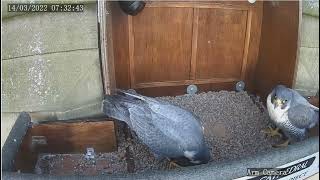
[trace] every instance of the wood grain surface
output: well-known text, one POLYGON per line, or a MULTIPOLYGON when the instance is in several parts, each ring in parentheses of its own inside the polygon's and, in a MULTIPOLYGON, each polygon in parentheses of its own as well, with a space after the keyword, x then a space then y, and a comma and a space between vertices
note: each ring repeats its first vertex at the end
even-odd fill
POLYGON ((81 122, 65 123, 61 122, 36 125, 28 130, 26 135, 21 145, 20 151, 18 153, 16 159, 16 169, 22 172, 32 172, 35 164, 40 153, 52 153, 56 154, 79 153, 85 153, 87 148, 91 147, 94 148, 95 152, 111 152, 116 150, 116 139, 115 134, 114 125, 113 121, 104 121, 92 122, 81 122))

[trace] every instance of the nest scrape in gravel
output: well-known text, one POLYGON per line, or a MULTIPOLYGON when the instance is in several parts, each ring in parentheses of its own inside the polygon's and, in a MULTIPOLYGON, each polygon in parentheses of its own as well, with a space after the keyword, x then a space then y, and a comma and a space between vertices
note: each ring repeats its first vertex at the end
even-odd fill
MULTIPOLYGON (((258 99, 249 95, 245 92, 219 91, 221 92, 210 92, 193 95, 185 95, 173 97, 157 97, 157 99, 166 100, 174 104, 184 108, 192 112, 199 117, 200 121, 204 128, 205 138, 207 144, 210 149, 212 157, 211 161, 216 162, 231 160, 269 150, 279 139, 267 137, 260 131, 270 125, 269 117, 266 110, 258 99)), ((166 170, 169 166, 168 160, 164 159, 161 160, 154 157, 153 153, 143 144, 138 140, 134 133, 129 131, 126 133, 123 127, 123 123, 119 123, 120 125, 117 130, 118 146, 118 152, 104 153, 100 156, 104 156, 103 167, 89 170, 87 167, 93 166, 75 166, 74 171, 69 172, 75 174, 124 173, 129 172, 133 172, 137 173, 149 170, 166 170)), ((37 173, 56 174, 55 171, 49 169, 57 166, 52 165, 53 159, 51 156, 46 156, 51 165, 46 165, 39 159, 37 165, 37 173), (50 170, 41 170, 41 166, 45 167, 50 170)), ((83 164, 83 155, 78 155, 78 164, 83 164)), ((99 158, 94 161, 98 162, 99 158)))

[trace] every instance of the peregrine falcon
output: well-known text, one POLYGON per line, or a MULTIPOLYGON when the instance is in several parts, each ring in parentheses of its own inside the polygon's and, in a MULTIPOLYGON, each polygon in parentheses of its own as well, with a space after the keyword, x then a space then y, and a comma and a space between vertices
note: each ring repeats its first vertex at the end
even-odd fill
POLYGON ((168 158, 179 165, 183 166, 200 164, 209 162, 210 154, 204 140, 203 129, 198 120, 192 113, 186 110, 162 100, 158 100, 153 98, 140 95, 135 92, 118 90, 116 94, 105 96, 103 103, 103 110, 106 115, 110 117, 124 122, 137 134, 138 138, 152 150, 156 157, 168 158))
POLYGON ((288 139, 284 143, 274 146, 277 147, 283 147, 288 145, 292 141, 300 141, 306 138, 307 130, 313 127, 318 123, 319 119, 319 108, 312 105, 302 96, 296 91, 292 89, 286 87, 282 85, 277 85, 267 97, 267 107, 270 118, 277 128, 275 129, 270 128, 263 131, 272 136, 283 136, 279 132, 280 129, 288 139))

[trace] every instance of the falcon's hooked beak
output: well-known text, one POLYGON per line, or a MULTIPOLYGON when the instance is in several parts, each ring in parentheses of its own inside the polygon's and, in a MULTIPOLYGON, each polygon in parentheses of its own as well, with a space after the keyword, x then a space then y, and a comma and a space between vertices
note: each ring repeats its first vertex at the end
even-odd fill
POLYGON ((211 157, 210 153, 207 147, 206 146, 202 148, 201 151, 195 152, 197 151, 185 151, 183 157, 175 158, 171 158, 171 162, 172 161, 181 166, 192 166, 201 164, 205 164, 208 163, 211 157))
POLYGON ((275 97, 277 96, 272 96, 272 97, 271 101, 274 106, 274 109, 278 108, 276 107, 281 107, 281 109, 284 109, 286 107, 285 102, 287 101, 280 99, 282 98, 275 97))
POLYGON ((276 108, 283 105, 281 100, 278 98, 276 98, 273 100, 274 108, 276 108))

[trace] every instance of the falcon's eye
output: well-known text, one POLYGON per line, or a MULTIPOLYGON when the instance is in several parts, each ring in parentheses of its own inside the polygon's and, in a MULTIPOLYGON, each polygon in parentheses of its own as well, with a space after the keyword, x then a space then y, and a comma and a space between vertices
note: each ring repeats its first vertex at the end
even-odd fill
POLYGON ((288 100, 283 100, 282 103, 286 103, 287 101, 288 100))

